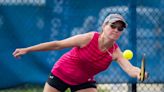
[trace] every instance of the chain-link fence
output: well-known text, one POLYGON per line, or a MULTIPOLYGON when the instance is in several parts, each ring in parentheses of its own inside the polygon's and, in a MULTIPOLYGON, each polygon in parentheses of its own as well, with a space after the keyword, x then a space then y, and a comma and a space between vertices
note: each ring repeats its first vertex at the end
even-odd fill
MULTIPOLYGON (((161 48, 164 47, 164 40, 163 42, 164 34, 164 26, 162 25, 164 22, 164 9, 163 11, 164 4, 164 0, 136 0, 138 1, 130 0, 103 0, 99 1, 99 0, 94 1, 90 0, 85 1, 81 0, 80 1, 74 0, 41 0, 37 7, 37 2, 34 4, 30 1, 27 5, 26 2, 17 0, 15 1, 20 3, 14 3, 14 0, 10 0, 13 2, 12 3, 5 0, 0 0, 0 12, 1 10, 0 19, 0 42, 6 45, 2 44, 1 48, 6 48, 4 49, 0 49, 2 51, 0 67, 3 72, 0 72, 0 92, 42 92, 43 89, 43 84, 46 80, 49 72, 53 64, 53 61, 55 61, 66 51, 54 51, 45 54, 41 53, 35 53, 28 56, 30 57, 25 57, 24 61, 22 61, 26 63, 19 62, 15 63, 9 61, 15 61, 10 55, 6 54, 6 52, 11 54, 11 50, 7 48, 12 48, 14 49, 20 45, 23 47, 35 44, 41 42, 45 41, 58 40, 74 35, 87 32, 94 30, 101 30, 101 25, 106 15, 110 13, 119 13, 124 16, 128 23, 128 28, 124 30, 123 34, 117 42, 122 50, 131 49, 134 53, 134 58, 130 62, 134 65, 140 67, 141 63, 141 57, 144 52, 146 55, 146 69, 149 73, 149 78, 142 83, 135 79, 130 77, 120 68, 116 62, 112 62, 112 63, 107 70, 101 73, 96 76, 98 92, 164 92, 164 72, 163 74, 164 66, 164 56, 164 50, 161 48), (30 85, 31 81, 35 81, 34 83, 42 86, 30 85), (26 84, 17 87, 13 86, 14 85, 21 84, 21 82, 26 84), (13 76, 12 77, 8 76, 8 72, 12 72, 13 76), (11 44, 5 44, 10 42, 14 44, 13 48, 11 44), (25 76, 26 72, 28 72, 30 76, 25 76), (24 68, 24 71, 22 72, 21 68, 24 68), (45 76, 40 78, 40 75, 45 76), (19 43, 15 43, 16 40, 19 43), (3 62, 8 61, 9 63, 3 62), (7 69, 11 67, 11 69, 7 69), (29 70, 29 66, 31 70, 29 70), (33 72, 37 74, 31 73, 33 72)), ((69 92, 69 89, 66 91, 69 92)))

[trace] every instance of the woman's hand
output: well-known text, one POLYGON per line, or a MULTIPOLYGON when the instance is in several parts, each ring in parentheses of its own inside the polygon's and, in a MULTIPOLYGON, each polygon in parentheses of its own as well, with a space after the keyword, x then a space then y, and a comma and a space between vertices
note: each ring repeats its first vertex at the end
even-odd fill
MULTIPOLYGON (((148 78, 149 74, 146 72, 145 71, 144 80, 148 78)), ((138 72, 137 79, 141 81, 141 73, 139 73, 138 72)))
POLYGON ((25 54, 28 53, 28 50, 25 48, 20 48, 16 49, 13 53, 13 56, 16 58, 21 58, 19 57, 25 54))

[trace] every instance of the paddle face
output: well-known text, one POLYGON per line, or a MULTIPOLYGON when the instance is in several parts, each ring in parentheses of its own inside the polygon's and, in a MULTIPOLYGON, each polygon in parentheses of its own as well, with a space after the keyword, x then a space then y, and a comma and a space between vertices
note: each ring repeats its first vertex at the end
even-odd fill
POLYGON ((145 54, 143 54, 141 64, 141 70, 140 77, 141 77, 140 81, 143 82, 145 78, 145 54))

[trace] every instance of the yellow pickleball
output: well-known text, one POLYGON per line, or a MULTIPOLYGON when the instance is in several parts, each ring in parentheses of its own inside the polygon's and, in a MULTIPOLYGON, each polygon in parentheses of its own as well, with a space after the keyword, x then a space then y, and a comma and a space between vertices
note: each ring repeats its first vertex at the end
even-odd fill
POLYGON ((125 50, 123 53, 123 57, 129 60, 131 60, 133 57, 133 52, 130 50, 125 50))

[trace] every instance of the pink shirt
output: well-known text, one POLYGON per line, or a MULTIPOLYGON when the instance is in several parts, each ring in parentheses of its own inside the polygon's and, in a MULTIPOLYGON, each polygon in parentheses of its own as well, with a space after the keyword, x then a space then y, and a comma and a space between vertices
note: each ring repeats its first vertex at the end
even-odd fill
MULTIPOLYGON (((77 47, 72 48, 69 52, 65 53, 56 63, 53 68, 51 72, 56 76, 62 80, 66 83, 72 85, 76 85, 90 81, 94 81, 93 77, 98 73, 108 68, 108 67, 112 61, 112 56, 107 52, 101 52, 98 47, 98 43, 99 33, 97 32, 95 32, 93 37, 91 41, 84 47, 83 48, 77 47)), ((109 48, 108 51, 112 54, 114 50, 119 46, 115 43, 113 47, 109 48)))

